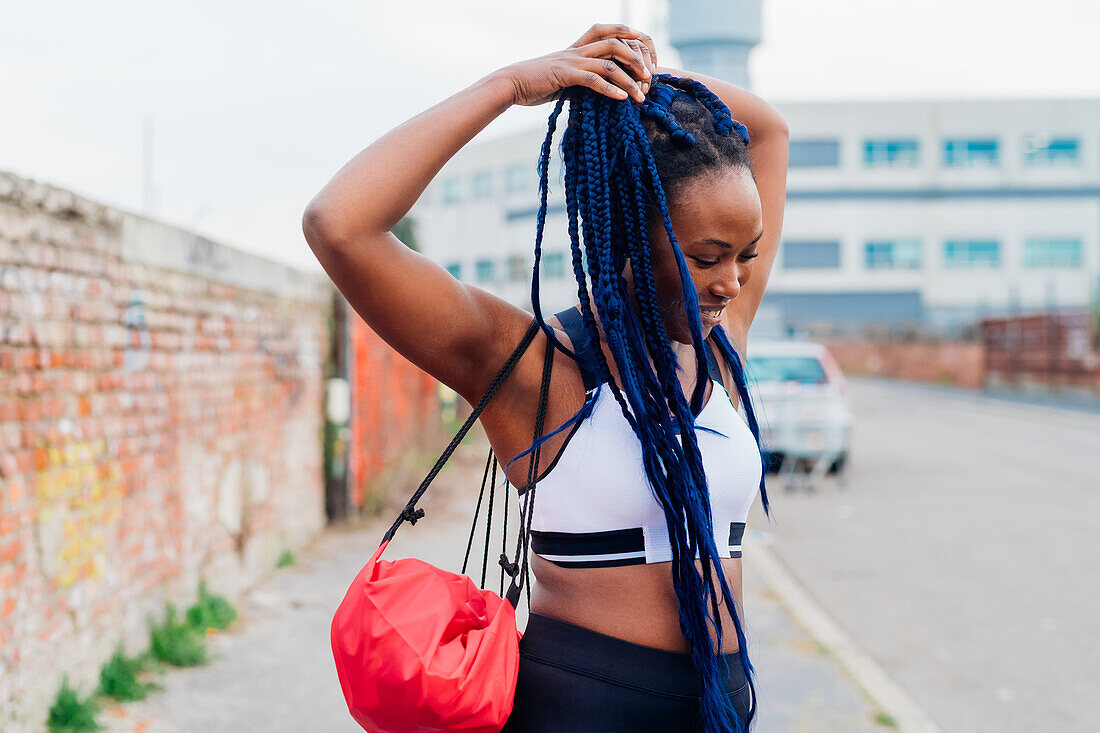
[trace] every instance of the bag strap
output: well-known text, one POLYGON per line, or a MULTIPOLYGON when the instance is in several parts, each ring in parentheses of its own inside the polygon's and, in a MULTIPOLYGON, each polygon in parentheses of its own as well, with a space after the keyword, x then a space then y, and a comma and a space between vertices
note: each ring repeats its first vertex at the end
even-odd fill
MULTIPOLYGON (((385 534, 381 544, 384 544, 392 539, 403 522, 414 524, 424 516, 424 510, 416 507, 417 503, 484 410, 492 397, 511 372, 534 339, 540 328, 537 320, 533 320, 522 340, 499 371, 471 413, 427 475, 392 525, 385 534)), ((540 396, 540 413, 545 413, 545 389, 540 396)), ((548 377, 544 373, 543 382, 544 386, 548 385, 548 377)), ((548 345, 548 352, 553 352, 552 348, 548 345)), ((537 429, 541 431, 541 422, 537 429)))
MULTIPOLYGON (((498 562, 501 569, 499 592, 516 608, 521 591, 526 587, 529 606, 530 594, 528 552, 534 503, 534 488, 538 480, 538 470, 541 448, 538 444, 544 431, 546 409, 555 348, 549 341, 545 356, 538 407, 535 418, 535 427, 529 461, 527 482, 524 489, 519 491, 519 514, 520 524, 516 539, 515 560, 510 560, 507 554, 508 516, 508 502, 510 491, 505 487, 503 526, 501 537, 501 552, 498 562), (510 577, 509 591, 505 591, 504 576, 510 577)), ((498 461, 490 448, 483 475, 482 482, 473 518, 461 572, 466 575, 478 519, 488 486, 489 491, 480 587, 485 588, 487 575, 489 550, 492 534, 493 509, 498 461)))
POLYGON ((534 447, 529 464, 527 483, 522 494, 520 509, 520 524, 514 561, 506 566, 507 557, 502 554, 501 563, 513 580, 505 596, 513 608, 517 608, 520 592, 527 587, 528 606, 530 606, 530 589, 528 569, 528 557, 531 529, 541 447, 538 442, 543 435, 555 347, 552 343, 548 343, 544 359, 542 379, 540 387, 540 395, 532 443, 534 447))

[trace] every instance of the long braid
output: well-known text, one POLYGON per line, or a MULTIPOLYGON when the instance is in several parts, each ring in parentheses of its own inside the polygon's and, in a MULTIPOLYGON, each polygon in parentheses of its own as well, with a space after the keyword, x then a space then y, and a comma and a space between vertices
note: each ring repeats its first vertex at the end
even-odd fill
MULTIPOLYGON (((740 724, 726 709, 719 682, 721 678, 717 657, 721 642, 721 627, 712 580, 712 569, 716 569, 722 587, 725 583, 714 544, 709 496, 694 430, 694 412, 701 409, 705 375, 700 324, 692 333, 696 350, 697 377, 692 409, 686 409, 685 400, 674 371, 663 369, 662 380, 674 399, 669 400, 681 426, 681 445, 685 460, 675 486, 682 489, 683 495, 674 520, 666 509, 666 518, 673 547, 674 582, 680 602, 680 623, 704 681, 703 706, 705 716, 710 722, 707 729, 723 730, 722 719, 740 724), (700 558, 703 571, 701 578, 694 564, 696 553, 700 558), (708 628, 708 619, 714 627, 716 637, 713 643, 708 628), (686 517, 688 526, 685 538, 681 513, 686 517), (707 604, 711 607, 709 620, 705 611, 707 604)), ((653 159, 644 141, 641 147, 644 168, 649 174, 649 183, 674 250, 678 249, 668 214, 668 208, 653 159)), ((655 300, 655 290, 647 252, 639 252, 639 273, 643 291, 650 291, 655 300)), ((697 299, 684 263, 680 270, 686 308, 689 313, 698 309, 697 299)), ((672 136, 679 145, 694 144, 694 138, 677 126, 672 136)), ((671 352, 671 347, 665 335, 664 348, 671 352)), ((672 116, 667 114, 658 116, 668 122, 672 116)), ((650 330, 656 330, 652 319, 648 319, 650 330)))
MULTIPOLYGON (((583 181, 583 195, 580 200, 585 247, 584 252, 587 259, 589 276, 593 290, 592 294, 602 321, 613 320, 617 315, 616 310, 607 301, 610 284, 608 268, 601 264, 601 258, 607 254, 607 246, 601 247, 595 233, 595 227, 591 224, 598 216, 592 212, 592 205, 599 192, 598 185, 592 186, 592 178, 597 175, 591 170, 598 158, 591 119, 596 102, 592 97, 582 96, 578 104, 570 102, 570 127, 575 134, 567 140, 563 139, 563 144, 572 143, 577 146, 578 178, 583 181), (582 139, 577 144, 577 135, 582 139)), ((599 375, 604 383, 608 384, 616 400, 634 431, 638 430, 636 421, 620 388, 611 377, 610 369, 602 350, 596 348, 599 375)), ((597 345, 601 340, 600 331, 588 301, 582 300, 582 315, 589 339, 597 345)), ((609 346, 615 351, 614 345, 609 338, 609 346)))
MULTIPOLYGON (((649 353, 653 355, 655 365, 659 373, 667 373, 677 366, 675 356, 672 352, 663 326, 653 277, 649 238, 647 233, 634 240, 637 244, 631 253, 631 264, 637 274, 635 281, 635 294, 645 316, 645 322, 650 325, 647 341, 649 353)), ((630 220, 639 219, 644 224, 647 208, 645 204, 642 179, 637 179, 634 186, 634 216, 626 216, 630 220)), ((707 521, 712 523, 706 477, 700 470, 695 476, 696 485, 703 489, 699 492, 701 498, 707 521)), ((684 401, 683 393, 678 388, 678 380, 666 380, 664 395, 669 402, 684 401)), ((676 413, 680 435, 692 433, 692 427, 685 418, 690 414, 686 404, 682 404, 676 413)), ((717 635, 721 636, 721 625, 717 597, 711 596, 712 613, 717 635)), ((635 155, 635 141, 628 135, 625 142, 628 159, 635 155)), ((694 439, 683 443, 685 450, 698 452, 698 446, 694 439)), ((709 563, 703 562, 704 578, 709 585, 711 577, 709 563)), ((641 232, 647 231, 642 225, 641 232)), ((693 462, 689 462, 689 467, 693 467, 693 462)), ((701 468, 701 455, 698 463, 701 468)))
POLYGON ((548 133, 541 148, 537 169, 539 176, 540 205, 537 220, 532 281, 532 306, 537 320, 548 337, 558 348, 576 358, 576 354, 568 351, 556 336, 553 329, 546 326, 542 311, 540 293, 540 278, 539 274, 542 251, 542 244, 546 214, 546 206, 549 186, 548 177, 549 162, 552 148, 552 142, 558 116, 566 101, 563 96, 557 102, 549 121, 548 133))
MULTIPOLYGON (((548 122, 548 133, 541 148, 537 169, 539 177, 540 206, 537 219, 532 285, 532 305, 536 320, 551 342, 547 348, 558 348, 575 360, 580 360, 576 353, 566 348, 557 337, 553 329, 545 322, 539 296, 541 254, 549 187, 549 162, 557 119, 567 99, 563 95, 557 102, 548 122)), ((556 429, 543 435, 530 447, 508 461, 505 470, 506 474, 514 462, 535 451, 547 440, 589 415, 595 404, 594 397, 590 397, 576 414, 556 429)), ((574 251, 579 252, 580 246, 577 235, 577 201, 575 193, 567 198, 569 202, 569 231, 574 251)), ((586 303, 588 292, 585 277, 578 258, 574 256, 573 262, 579 290, 578 294, 582 303, 586 303)), ((567 192, 575 189, 576 176, 572 166, 566 166, 567 192)))
MULTIPOLYGON (((679 604, 679 622, 702 682, 701 715, 707 731, 743 731, 744 726, 728 705, 720 656, 722 632, 718 605, 726 606, 733 618, 745 674, 753 679, 739 614, 722 571, 715 542, 706 477, 696 437, 695 415, 701 408, 708 376, 696 293, 672 229, 664 185, 643 124, 643 118, 663 126, 677 148, 691 149, 699 138, 678 122, 669 109, 679 96, 689 96, 710 111, 715 132, 727 136, 737 129, 724 105, 703 86, 695 87, 667 75, 656 75, 645 105, 614 101, 578 86, 567 90, 554 109, 540 160, 539 249, 545 214, 549 142, 566 97, 571 108, 561 147, 565 170, 565 193, 573 271, 577 281, 584 329, 595 345, 605 339, 619 379, 611 379, 611 368, 602 348, 594 349, 594 367, 610 389, 640 442, 644 468, 656 500, 665 514, 672 552, 672 577, 679 604), (648 226, 650 211, 655 205, 676 256, 696 359, 696 386, 690 402, 681 389, 677 372, 680 367, 662 319, 653 275, 648 226), (632 266, 634 302, 620 272, 628 260, 632 266)), ((718 339, 721 351, 731 366, 743 403, 752 415, 744 387, 744 373, 723 336, 718 339)), ((571 424, 591 409, 593 398, 566 424, 571 424)), ((535 312, 544 329, 549 330, 536 301, 535 312)), ((750 416, 749 425, 759 441, 755 418, 750 416)), ((538 300, 537 284, 532 285, 532 299, 538 300)))
POLYGON ((733 374, 740 401, 744 407, 748 424, 761 449, 762 463, 762 471, 759 489, 765 514, 770 517, 770 506, 765 486, 765 476, 767 472, 767 453, 760 441, 760 431, 758 422, 747 387, 747 382, 743 363, 723 330, 719 327, 712 330, 712 333, 721 353, 730 367, 733 374))

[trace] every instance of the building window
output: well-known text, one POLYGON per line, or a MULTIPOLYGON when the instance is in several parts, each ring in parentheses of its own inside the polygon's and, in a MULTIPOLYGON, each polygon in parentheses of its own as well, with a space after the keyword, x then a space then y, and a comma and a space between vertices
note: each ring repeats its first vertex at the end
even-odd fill
POLYGON ((865 245, 865 265, 867 269, 916 269, 921 267, 921 246, 919 240, 885 240, 883 241, 868 241, 865 245))
POLYGON ((442 202, 445 204, 450 204, 459 203, 461 196, 461 180, 458 178, 450 178, 443 181, 442 186, 442 202))
POLYGON ((1036 134, 1025 136, 1023 140, 1024 162, 1030 166, 1052 166, 1077 164, 1081 161, 1079 139, 1071 137, 1054 137, 1047 135, 1036 134))
POLYGON ((513 282, 523 281, 526 277, 527 271, 527 257, 514 255, 507 258, 507 268, 509 280, 513 282))
POLYGON ((991 167, 999 165, 999 144, 996 138, 982 138, 980 139, 948 139, 943 142, 944 165, 950 167, 991 167))
POLYGON ((869 139, 864 142, 864 164, 868 167, 915 167, 919 165, 919 141, 915 139, 869 139))
POLYGON ((1000 263, 1000 249, 999 242, 994 240, 952 240, 946 242, 944 248, 944 266, 949 267, 997 267, 1000 263))
POLYGON ((1025 240, 1024 263, 1026 267, 1081 267, 1083 260, 1083 246, 1081 239, 1029 239, 1025 240))
POLYGON ((789 144, 789 167, 835 167, 839 165, 839 139, 804 139, 802 140, 791 140, 789 144))
POLYGON ((492 193, 492 171, 484 170, 473 173, 472 182, 472 197, 475 199, 483 199, 489 197, 492 193))
POLYGON ((462 275, 462 267, 461 263, 456 262, 446 265, 446 269, 453 277, 457 279, 461 279, 462 275))
POLYGON ((840 267, 840 243, 836 241, 814 240, 786 241, 782 246, 783 256, 783 266, 787 269, 834 269, 840 267))
POLYGON ((541 262, 541 271, 546 277, 554 279, 561 279, 565 277, 565 255, 561 252, 550 252, 543 255, 541 262))
POLYGON ((534 172, 530 171, 527 165, 511 165, 505 169, 505 188, 507 193, 517 193, 527 191, 530 185, 534 180, 534 172))
POLYGON ((478 282, 489 282, 495 280, 495 261, 488 259, 484 259, 476 261, 476 277, 478 282))

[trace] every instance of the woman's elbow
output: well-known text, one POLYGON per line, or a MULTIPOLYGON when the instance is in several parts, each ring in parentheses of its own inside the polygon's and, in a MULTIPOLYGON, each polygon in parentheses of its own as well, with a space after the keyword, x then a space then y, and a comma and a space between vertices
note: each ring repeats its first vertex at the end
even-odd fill
POLYGON ((781 113, 773 106, 769 105, 769 116, 766 133, 769 138, 781 139, 788 140, 790 135, 788 123, 781 113))
POLYGON ((790 132, 789 126, 786 120, 780 112, 777 109, 775 112, 776 118, 777 132, 789 140, 790 132))
POLYGON ((317 197, 310 202, 305 209, 302 219, 302 225, 303 233, 307 242, 315 252, 320 248, 327 248, 338 245, 344 238, 341 223, 339 218, 328 203, 317 197))

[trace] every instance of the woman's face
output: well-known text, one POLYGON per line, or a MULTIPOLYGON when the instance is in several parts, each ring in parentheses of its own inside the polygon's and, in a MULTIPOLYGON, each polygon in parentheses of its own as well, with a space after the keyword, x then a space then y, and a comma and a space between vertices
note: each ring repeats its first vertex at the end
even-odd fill
MULTIPOLYGON (((757 188, 748 168, 729 168, 717 177, 703 177, 687 184, 669 204, 672 227, 686 262, 697 295, 704 338, 721 322, 726 306, 734 299, 751 276, 758 243, 762 235, 762 212, 757 188)), ((666 328, 671 339, 690 344, 691 339, 679 273, 671 243, 660 219, 650 227, 656 290, 666 328)))

